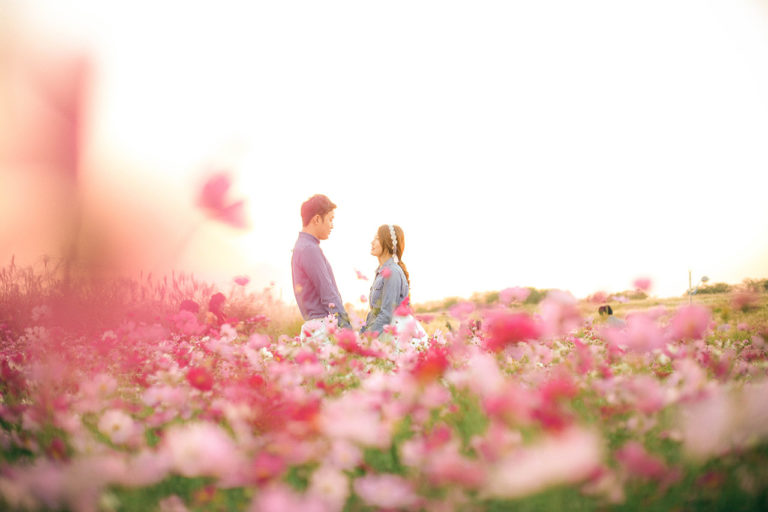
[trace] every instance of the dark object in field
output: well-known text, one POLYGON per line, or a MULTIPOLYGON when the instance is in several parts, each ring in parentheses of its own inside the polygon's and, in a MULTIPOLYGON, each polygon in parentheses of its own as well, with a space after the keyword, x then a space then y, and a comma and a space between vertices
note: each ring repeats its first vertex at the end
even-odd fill
POLYGON ((599 307, 598 311, 601 316, 606 315, 613 315, 613 313, 612 309, 610 305, 604 305, 599 307))

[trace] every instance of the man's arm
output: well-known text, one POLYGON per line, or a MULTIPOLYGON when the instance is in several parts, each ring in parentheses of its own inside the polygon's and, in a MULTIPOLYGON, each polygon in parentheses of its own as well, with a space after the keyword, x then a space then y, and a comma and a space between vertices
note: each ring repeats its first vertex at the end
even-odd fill
POLYGON ((321 303, 329 308, 330 312, 338 315, 340 326, 347 327, 350 325, 347 313, 344 309, 341 297, 333 282, 332 276, 328 273, 324 257, 319 248, 311 247, 302 254, 302 262, 305 273, 316 289, 320 298, 321 303))

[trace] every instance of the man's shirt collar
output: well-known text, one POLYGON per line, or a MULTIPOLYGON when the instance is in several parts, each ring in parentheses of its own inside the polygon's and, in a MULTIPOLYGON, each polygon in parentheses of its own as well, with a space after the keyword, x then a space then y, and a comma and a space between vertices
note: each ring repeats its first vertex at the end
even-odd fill
POLYGON ((304 238, 307 240, 319 245, 319 239, 318 239, 313 235, 309 233, 302 231, 300 231, 299 236, 304 238))

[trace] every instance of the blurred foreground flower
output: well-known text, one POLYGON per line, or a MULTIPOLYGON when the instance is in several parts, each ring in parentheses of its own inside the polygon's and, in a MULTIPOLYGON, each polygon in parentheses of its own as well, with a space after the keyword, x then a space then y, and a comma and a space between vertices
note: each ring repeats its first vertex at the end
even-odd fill
POLYGON ((206 213, 211 218, 236 228, 247 229, 248 223, 245 217, 244 206, 244 200, 240 200, 235 202, 228 202, 227 197, 227 193, 231 185, 231 181, 228 175, 224 173, 217 173, 208 178, 201 191, 197 203, 206 213))
POLYGON ((489 497, 512 498, 531 494, 552 486, 582 481, 588 478, 601 464, 603 448, 599 436, 594 432, 574 427, 556 435, 546 437, 535 444, 520 449, 505 456, 491 468, 486 492, 489 497))
POLYGON ((685 404, 680 413, 679 420, 683 437, 683 447, 687 455, 694 459, 704 459, 725 454, 732 450, 739 450, 766 440, 768 436, 768 404, 765 399, 768 392, 768 380, 746 384, 740 389, 719 386, 710 390, 698 400, 685 404))
POLYGON ((633 283, 636 289, 646 292, 650 290, 652 282, 649 278, 637 278, 633 283))
POLYGON ((242 286, 246 286, 250 281, 249 277, 244 275, 240 276, 236 276, 233 281, 238 285, 242 286))
POLYGON ((670 334, 673 339, 677 340, 694 339, 702 339, 709 326, 712 315, 708 307, 696 305, 689 306, 681 307, 670 321, 670 334))
POLYGON ((527 299, 530 294, 530 289, 526 288, 518 287, 514 287, 510 288, 507 288, 499 292, 499 299, 502 304, 507 305, 511 302, 514 301, 522 303, 527 299))
POLYGON ((493 311, 486 314, 484 323, 487 336, 486 339, 486 346, 489 350, 497 352, 504 349, 508 345, 530 340, 537 339, 540 335, 540 329, 534 320, 526 313, 511 313, 502 310, 500 311, 493 311))

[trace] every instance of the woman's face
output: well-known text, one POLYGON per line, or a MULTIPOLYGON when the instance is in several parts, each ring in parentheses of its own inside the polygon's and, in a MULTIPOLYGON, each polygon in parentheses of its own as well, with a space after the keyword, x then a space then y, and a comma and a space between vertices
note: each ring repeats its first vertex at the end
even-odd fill
POLYGON ((374 238, 371 243, 371 255, 378 257, 382 255, 383 251, 383 250, 378 234, 374 237, 374 238))

